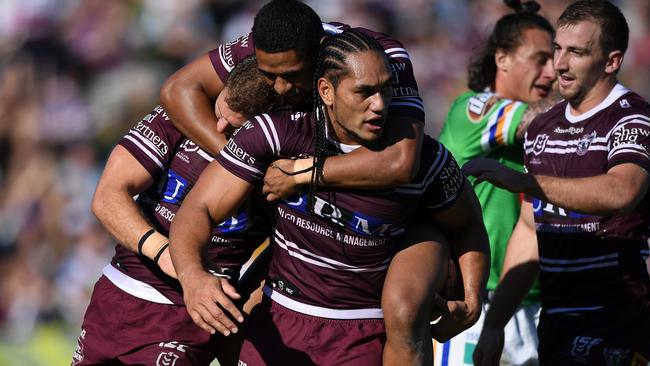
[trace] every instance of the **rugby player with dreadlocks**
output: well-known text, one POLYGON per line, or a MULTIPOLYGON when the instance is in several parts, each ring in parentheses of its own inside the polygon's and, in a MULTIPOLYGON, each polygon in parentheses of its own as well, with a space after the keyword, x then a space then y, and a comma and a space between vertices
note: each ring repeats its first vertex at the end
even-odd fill
MULTIPOLYGON (((273 252, 262 304, 254 308, 248 321, 240 361, 247 365, 287 364, 356 365, 381 365, 385 333, 381 304, 384 279, 399 237, 413 216, 427 216, 438 226, 461 237, 452 249, 457 253, 461 264, 475 269, 476 274, 465 279, 469 290, 480 293, 487 279, 489 249, 477 199, 462 175, 454 159, 442 145, 430 138, 425 138, 417 175, 410 183, 395 188, 378 191, 324 188, 319 185, 325 157, 331 153, 342 154, 377 141, 383 134, 392 92, 392 77, 382 45, 366 33, 356 30, 348 30, 323 40, 314 78, 314 110, 310 112, 281 111, 258 116, 242 125, 216 160, 204 172, 178 212, 171 229, 171 255, 184 291, 188 311, 196 323, 206 329, 214 328, 227 334, 234 326, 220 306, 240 321, 241 315, 228 298, 239 296, 226 287, 222 292, 221 281, 204 270, 200 253, 209 235, 210 222, 220 220, 239 205, 261 183, 264 171, 279 157, 314 155, 313 182, 308 193, 299 193, 277 204, 273 236, 273 252)), ((430 302, 446 277, 447 247, 440 242, 430 242, 432 266, 430 302)))

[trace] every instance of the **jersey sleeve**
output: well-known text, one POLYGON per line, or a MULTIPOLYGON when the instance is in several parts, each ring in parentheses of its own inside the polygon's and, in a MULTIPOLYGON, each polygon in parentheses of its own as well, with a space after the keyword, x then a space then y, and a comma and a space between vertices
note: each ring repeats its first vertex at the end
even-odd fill
POLYGON ((244 59, 254 53, 254 49, 252 41, 252 35, 250 32, 249 34, 241 37, 235 40, 221 45, 217 48, 209 51, 208 54, 215 70, 221 81, 225 83, 228 79, 232 69, 244 59))
POLYGON ((388 59, 393 78, 393 93, 391 102, 389 106, 389 115, 396 117, 406 117, 415 119, 424 123, 425 119, 425 112, 422 99, 420 97, 409 54, 403 45, 398 41, 385 34, 368 30, 364 28, 354 28, 376 39, 382 46, 388 59))
POLYGON ((154 110, 143 118, 133 127, 129 131, 118 143, 129 151, 137 160, 154 178, 158 177, 165 171, 173 157, 175 148, 184 138, 184 137, 172 124, 168 116, 161 106, 157 106, 154 110))
POLYGON ((525 111, 527 107, 526 103, 508 100, 503 100, 494 107, 496 110, 489 114, 486 118, 481 136, 481 147, 484 152, 489 152, 501 146, 514 145, 516 138, 516 132, 522 120, 525 111))
POLYGON ((432 154, 433 159, 433 163, 429 165, 424 181, 425 183, 425 188, 423 200, 423 206, 431 212, 440 212, 445 210, 452 206, 460 196, 462 190, 465 182, 465 178, 456 161, 450 152, 440 143, 431 138, 429 143, 425 142, 423 149, 423 153, 427 149, 427 153, 432 154), (427 144, 432 147, 427 148, 427 144))
POLYGON ((282 147, 278 130, 272 117, 267 114, 263 114, 252 119, 244 123, 233 135, 228 141, 225 147, 217 157, 216 161, 220 164, 227 170, 238 177, 254 185, 258 184, 262 179, 267 168, 280 154, 282 147))
POLYGON ((620 119, 612 129, 607 136, 608 146, 608 154, 607 158, 608 169, 619 164, 626 163, 633 163, 639 165, 650 173, 650 114, 647 108, 635 111, 641 113, 630 114, 620 119))

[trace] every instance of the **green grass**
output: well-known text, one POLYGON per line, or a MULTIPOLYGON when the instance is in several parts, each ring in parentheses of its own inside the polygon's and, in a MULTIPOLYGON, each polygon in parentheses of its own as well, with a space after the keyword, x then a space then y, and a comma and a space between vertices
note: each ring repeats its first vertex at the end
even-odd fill
POLYGON ((25 343, 17 344, 12 342, 0 341, 0 366, 69 366, 76 341, 64 332, 62 326, 51 324, 38 326, 31 338, 25 343))

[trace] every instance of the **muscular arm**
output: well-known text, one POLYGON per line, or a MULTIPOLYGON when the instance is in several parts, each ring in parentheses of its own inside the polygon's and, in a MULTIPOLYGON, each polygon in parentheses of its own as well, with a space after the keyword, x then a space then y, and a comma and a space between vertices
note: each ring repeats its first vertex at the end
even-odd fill
POLYGON ((184 298, 188 312, 196 324, 205 330, 212 333, 216 330, 226 335, 237 331, 237 327, 217 305, 218 304, 239 321, 243 321, 243 316, 230 299, 239 297, 234 288, 225 281, 212 275, 204 269, 201 256, 202 250, 210 241, 212 222, 221 222, 237 209, 248 195, 252 188, 251 184, 233 175, 217 163, 213 161, 203 172, 195 185, 183 202, 172 223, 170 230, 170 248, 171 256, 184 292, 184 298))
POLYGON ((464 173, 477 177, 477 182, 487 180, 499 187, 518 193, 522 192, 569 210, 590 214, 609 215, 630 211, 636 207, 646 194, 649 182, 647 172, 637 164, 629 163, 620 164, 613 167, 604 174, 596 176, 580 178, 566 178, 536 175, 520 173, 505 167, 491 159, 474 159, 463 167, 464 173))
MULTIPOLYGON (((422 123, 414 119, 402 118, 390 119, 387 130, 381 143, 382 148, 372 150, 364 147, 360 147, 351 153, 330 157, 325 161, 323 177, 323 185, 333 187, 342 187, 366 189, 381 189, 396 186, 410 182, 418 171, 420 163, 420 152, 424 135, 422 123)), ((266 172, 263 191, 269 201, 273 201, 290 196, 301 185, 310 183, 312 171, 308 171, 295 175, 287 175, 286 172, 295 172, 307 170, 313 165, 313 158, 293 160, 283 159, 275 162, 266 172)))
POLYGON ((142 235, 151 229, 151 224, 147 221, 134 201, 132 197, 147 189, 153 183, 153 179, 146 169, 123 147, 118 145, 112 152, 96 188, 92 202, 92 212, 113 237, 125 247, 135 252, 138 252, 138 242, 142 235))
POLYGON ((215 117, 213 101, 225 86, 215 71, 209 57, 206 53, 173 74, 162 86, 160 94, 160 99, 167 113, 171 118, 174 126, 202 148, 215 155, 219 153, 227 141, 225 135, 217 130, 217 118, 215 117))
POLYGON ((449 329, 450 334, 440 334, 436 339, 446 339, 469 327, 477 321, 481 310, 481 302, 484 297, 484 292, 489 273, 490 254, 488 237, 483 222, 480 205, 470 184, 466 182, 460 197, 452 207, 442 212, 433 215, 436 224, 442 229, 449 241, 452 257, 457 258, 462 276, 465 295, 464 301, 467 310, 457 329, 449 329))
POLYGON ((503 268, 501 281, 496 290, 485 318, 483 328, 474 355, 474 363, 479 366, 498 365, 504 344, 504 330, 505 326, 532 287, 539 271, 539 260, 538 247, 533 218, 532 204, 528 202, 523 202, 519 219, 509 240, 503 268))
POLYGON ((392 187, 410 182, 417 173, 419 166, 420 151, 422 143, 424 124, 416 120, 407 118, 392 118, 387 122, 387 126, 380 149, 372 150, 362 147, 350 153, 329 158, 325 161, 324 172, 324 185, 334 187, 365 188, 371 189, 392 187))

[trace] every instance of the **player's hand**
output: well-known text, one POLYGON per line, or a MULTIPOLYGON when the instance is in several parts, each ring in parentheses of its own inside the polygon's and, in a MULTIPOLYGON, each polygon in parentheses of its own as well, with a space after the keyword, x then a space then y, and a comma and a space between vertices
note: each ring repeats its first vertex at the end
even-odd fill
POLYGON ((265 174, 264 180, 263 193, 268 201, 273 202, 290 196, 296 192, 300 183, 299 179, 302 175, 290 175, 297 171, 296 168, 304 164, 301 160, 308 160, 306 159, 291 160, 289 159, 279 159, 272 163, 265 174))
POLYGON ((157 263, 158 265, 164 273, 173 278, 177 278, 177 275, 170 256, 169 247, 166 247, 160 256, 157 263))
POLYGON ((503 328, 486 327, 484 326, 473 354, 473 361, 476 366, 497 366, 500 364, 500 360, 504 345, 504 332, 503 328))
POLYGON ((467 176, 472 176, 476 178, 475 185, 484 181, 488 181, 496 186, 510 191, 516 193, 520 193, 524 191, 525 179, 525 174, 516 171, 506 167, 494 159, 484 158, 475 158, 466 163, 462 168, 463 173, 467 176))
POLYGON ((217 331, 228 337, 231 333, 237 333, 238 329, 234 322, 231 320, 230 316, 234 317, 238 322, 243 322, 244 319, 242 314, 233 303, 230 299, 240 299, 241 297, 236 291, 234 287, 228 283, 227 279, 223 278, 217 277, 203 270, 197 270, 185 276, 183 284, 184 299, 188 312, 195 324, 213 335, 217 331))
POLYGON ((464 301, 448 301, 435 293, 434 303, 436 308, 442 315, 437 323, 431 325, 430 329, 433 338, 440 342, 444 342, 457 335, 469 328, 478 321, 481 311, 480 302, 467 299, 464 301))

